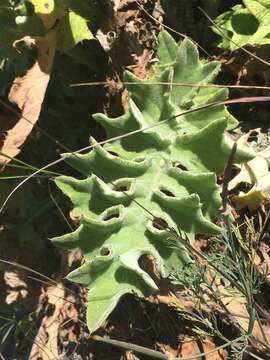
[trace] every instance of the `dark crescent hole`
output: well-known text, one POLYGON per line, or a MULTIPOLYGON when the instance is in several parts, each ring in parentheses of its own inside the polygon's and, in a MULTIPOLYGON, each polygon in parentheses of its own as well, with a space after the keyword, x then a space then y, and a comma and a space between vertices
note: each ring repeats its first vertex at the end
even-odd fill
POLYGON ((187 171, 187 168, 181 164, 178 164, 177 167, 178 168, 184 171, 187 171))
POLYGON ((117 211, 118 212, 110 213, 105 215, 102 220, 104 221, 108 221, 114 218, 118 218, 119 216, 119 212, 117 211))
POLYGON ((175 195, 173 193, 166 189, 161 188, 160 191, 164 194, 169 197, 175 197, 175 195))
POLYGON ((138 260, 138 264, 141 269, 146 272, 153 278, 153 275, 156 275, 153 272, 154 268, 153 267, 154 260, 151 260, 152 255, 148 256, 150 255, 146 253, 140 256, 138 260))
POLYGON ((103 256, 108 256, 110 254, 110 250, 106 247, 102 247, 100 251, 100 255, 103 256))
POLYGON ((112 190, 115 191, 122 192, 126 192, 130 190, 131 188, 131 182, 127 180, 121 180, 120 178, 120 180, 114 183, 112 183, 113 187, 112 190))
POLYGON ((133 160, 138 163, 142 163, 145 159, 145 158, 140 157, 133 160))
POLYGON ((146 254, 144 254, 140 256, 138 260, 138 264, 141 269, 145 271, 147 270, 147 258, 146 254))
POLYGON ((153 227, 157 228, 159 230, 164 230, 168 228, 168 224, 164 219, 157 217, 156 216, 153 220, 152 225, 153 223, 153 227))
POLYGON ((130 187, 127 185, 118 185, 120 186, 115 186, 113 190, 116 191, 121 192, 125 192, 130 190, 130 187))
POLYGON ((107 152, 114 156, 119 157, 119 156, 116 152, 112 151, 109 151, 107 152))
POLYGON ((188 170, 185 166, 178 162, 174 162, 173 165, 173 166, 178 168, 182 170, 183 171, 187 171, 188 170))

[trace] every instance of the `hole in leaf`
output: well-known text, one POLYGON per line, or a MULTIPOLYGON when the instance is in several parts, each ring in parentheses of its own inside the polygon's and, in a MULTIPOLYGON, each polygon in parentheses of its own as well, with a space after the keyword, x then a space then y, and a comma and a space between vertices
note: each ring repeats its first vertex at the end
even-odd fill
POLYGON ((257 30, 259 26, 259 22, 256 17, 251 14, 239 13, 235 13, 232 17, 231 23, 234 31, 242 35, 250 35, 254 34, 257 30))
POLYGON ((248 140, 247 138, 247 142, 250 142, 248 143, 255 141, 256 143, 258 138, 259 132, 255 130, 253 130, 249 135, 248 140))
POLYGON ((119 156, 116 152, 112 151, 108 151, 108 153, 116 157, 120 157, 119 156))
POLYGON ((148 268, 147 270, 147 254, 144 254, 140 256, 138 260, 138 264, 141 269, 147 272, 148 268))
POLYGON ((191 108, 194 104, 192 100, 188 101, 186 103, 182 104, 181 108, 182 107, 184 110, 190 110, 191 108))
POLYGON ((139 158, 135 158, 134 161, 138 163, 140 163, 144 161, 146 159, 142 157, 137 157, 139 158))
POLYGON ((110 254, 110 249, 107 247, 105 246, 101 248, 100 251, 100 255, 103 256, 109 256, 110 254))
POLYGON ((172 192, 167 189, 163 188, 160 188, 160 191, 164 194, 169 197, 175 197, 175 196, 172 192))
POLYGON ((110 210, 111 209, 107 210, 105 214, 102 216, 102 220, 104 221, 108 221, 114 218, 119 218, 119 210, 117 209, 112 209, 110 210))
POLYGON ((155 257, 149 254, 143 254, 139 257, 138 262, 138 264, 141 269, 150 275, 150 276, 154 281, 157 280, 158 280, 158 272, 155 265, 155 257))
POLYGON ((183 165, 179 162, 175 162, 174 161, 173 166, 178 168, 182 170, 183 171, 187 171, 188 169, 183 165))
POLYGON ((159 230, 164 230, 168 228, 168 224, 164 219, 157 217, 155 217, 152 222, 153 227, 154 227, 159 230))
POLYGON ((124 192, 128 192, 131 188, 131 181, 125 180, 119 180, 115 182, 111 185, 113 185, 112 189, 113 191, 124 192))
POLYGON ((130 190, 130 189, 129 185, 119 185, 117 186, 116 186, 112 189, 115 191, 122 192, 126 192, 130 190))

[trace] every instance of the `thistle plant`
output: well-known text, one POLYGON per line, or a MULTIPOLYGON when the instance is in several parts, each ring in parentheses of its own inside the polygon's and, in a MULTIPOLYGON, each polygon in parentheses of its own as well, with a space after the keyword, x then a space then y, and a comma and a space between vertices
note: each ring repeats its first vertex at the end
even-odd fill
MULTIPOLYGON (((197 48, 192 42, 186 39, 177 44, 167 32, 160 32, 157 54, 159 61, 152 69, 152 76, 143 82, 128 71, 123 79, 128 83, 129 99, 129 108, 125 114, 116 118, 111 118, 103 114, 95 114, 93 118, 105 128, 108 138, 118 138, 102 147, 92 138, 95 149, 85 154, 64 154, 66 161, 85 178, 79 180, 68 176, 61 176, 55 179, 57 185, 70 199, 73 205, 71 216, 79 221, 80 225, 74 232, 52 239, 55 244, 69 250, 79 249, 84 254, 85 264, 68 274, 68 279, 82 284, 88 287, 87 323, 90 331, 95 331, 109 315, 124 294, 133 293, 139 296, 145 296, 158 291, 157 285, 149 273, 140 266, 140 258, 147 253, 154 258, 156 269, 162 277, 167 277, 172 269, 179 269, 191 260, 188 251, 182 246, 179 252, 167 244, 171 234, 167 229, 174 229, 178 235, 184 234, 188 241, 192 241, 197 234, 217 234, 221 231, 214 221, 218 218, 221 204, 220 188, 217 184, 216 177, 223 174, 232 148, 232 142, 225 132, 237 126, 237 121, 224 106, 211 107, 195 112, 186 113, 179 117, 175 115, 191 109, 225 99, 229 96, 226 88, 201 88, 198 84, 206 85, 213 83, 220 69, 220 63, 216 61, 200 61, 197 48), (174 86, 178 83, 190 83, 195 85, 188 87, 174 86), (120 136, 132 131, 136 133, 129 137, 120 136)), ((253 156, 244 149, 239 148, 235 156, 235 161, 239 163, 249 160, 253 156)))

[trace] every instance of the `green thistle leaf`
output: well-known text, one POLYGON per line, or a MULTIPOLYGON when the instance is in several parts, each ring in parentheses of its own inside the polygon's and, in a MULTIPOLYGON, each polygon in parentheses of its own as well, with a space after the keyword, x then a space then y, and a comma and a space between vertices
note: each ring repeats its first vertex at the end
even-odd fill
MULTIPOLYGON (((186 234, 191 241, 198 234, 217 234, 221 229, 212 222, 219 216, 218 210, 221 205, 220 189, 216 182, 216 174, 223 174, 231 149, 231 142, 224 132, 238 124, 223 105, 180 117, 143 132, 102 146, 97 145, 93 151, 83 155, 66 154, 66 161, 85 176, 85 180, 78 180, 71 177, 61 176, 56 179, 56 184, 71 200, 74 207, 72 215, 80 220, 80 227, 73 232, 53 239, 54 243, 66 249, 81 250, 85 258, 85 264, 68 275, 69 279, 89 287, 87 321, 90 331, 96 330, 108 316, 122 295, 132 292, 142 297, 157 290, 157 286, 149 274, 138 265, 142 255, 149 254, 154 257, 157 269, 163 277, 167 277, 171 270, 181 268, 189 259, 186 251, 179 252, 168 246, 170 234, 163 228, 167 226, 186 234)), ((184 111, 187 106, 192 107, 228 98, 227 90, 198 88, 198 86, 189 87, 174 87, 169 82, 192 82, 196 84, 208 84, 214 81, 221 65, 217 62, 200 62, 196 46, 190 40, 184 40, 178 46, 168 33, 162 32, 159 36, 159 51, 160 61, 151 80, 141 81, 130 73, 126 72, 125 79, 133 84, 128 86, 130 98, 128 112, 120 117, 112 119, 102 114, 95 114, 95 119, 103 125, 109 138, 151 125, 184 111), (161 82, 161 85, 151 85, 151 82, 161 82)), ((239 150, 237 154, 237 161, 242 162, 252 157, 247 151, 239 150)))

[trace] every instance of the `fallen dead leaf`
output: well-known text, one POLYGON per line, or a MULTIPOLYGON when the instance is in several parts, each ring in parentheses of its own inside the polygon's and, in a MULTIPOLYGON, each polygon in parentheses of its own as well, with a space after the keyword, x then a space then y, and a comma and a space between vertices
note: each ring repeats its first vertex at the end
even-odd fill
POLYGON ((213 350, 217 347, 211 338, 207 338, 201 341, 184 341, 179 348, 177 354, 173 355, 175 356, 182 357, 190 357, 194 356, 194 360, 198 360, 203 358, 207 360, 224 360, 228 358, 228 354, 226 350, 224 349, 219 350, 212 352, 209 354, 207 354, 203 357, 199 355, 200 353, 204 352, 206 353, 213 350), (196 358, 195 356, 198 354, 196 358))
POLYGON ((46 295, 48 304, 52 306, 54 310, 52 315, 48 315, 43 318, 42 322, 34 341, 29 358, 31 360, 50 360, 59 359, 60 355, 58 351, 58 339, 59 329, 61 324, 64 319, 62 311, 66 301, 65 298, 65 292, 63 287, 59 282, 58 286, 50 286, 46 291, 46 295))
POLYGON ((125 355, 126 356, 126 360, 139 360, 139 358, 131 351, 127 351, 125 355))
POLYGON ((5 283, 7 287, 7 295, 5 301, 8 305, 13 303, 19 300, 20 299, 24 299, 27 297, 28 293, 27 286, 26 282, 22 280, 17 272, 9 270, 4 272, 4 276, 3 276, 5 283))
MULTIPOLYGON (((41 323, 35 338, 33 344, 29 358, 31 360, 53 360, 63 358, 61 352, 58 339, 61 339, 61 332, 66 331, 67 333, 67 342, 77 342, 77 337, 75 329, 75 325, 78 321, 78 312, 75 305, 76 301, 72 294, 66 294, 65 288, 60 281, 57 285, 53 285, 43 290, 39 303, 42 304, 39 308, 44 307, 44 302, 46 303, 46 308, 48 307, 54 311, 48 311, 48 315, 44 316, 41 323)), ((61 344, 64 344, 63 338, 61 344)))
MULTIPOLYGON (((53 63, 56 45, 56 30, 51 30, 43 38, 32 38, 28 36, 16 41, 14 47, 18 41, 23 41, 29 46, 35 45, 38 50, 38 56, 36 61, 23 77, 17 77, 14 81, 9 94, 9 101, 17 105, 21 111, 21 116, 13 128, 7 131, 2 147, 1 152, 12 158, 16 156, 20 151, 23 144, 31 132, 39 117, 42 105, 48 84, 53 63)), ((7 164, 11 159, 0 154, 0 163, 3 165, 7 164)))
MULTIPOLYGON (((255 156, 252 160, 248 162, 241 165, 241 169, 239 173, 231 180, 228 186, 229 191, 234 191, 238 189, 242 185, 246 184, 250 188, 247 192, 239 191, 238 194, 232 194, 231 199, 236 208, 241 209, 248 207, 251 211, 259 208, 262 204, 270 199, 270 187, 269 156, 269 150, 270 150, 269 146, 267 148, 254 154, 255 156)), ((239 143, 243 145, 247 145, 248 140, 251 133, 255 131, 260 135, 261 135, 260 129, 255 129, 244 135, 239 139, 239 143)))
POLYGON ((238 209, 248 207, 251 211, 256 209, 266 201, 269 200, 270 188, 270 174, 268 168, 268 161, 264 158, 260 156, 256 156, 255 158, 247 163, 242 165, 241 171, 232 181, 230 185, 230 190, 237 186, 237 184, 246 183, 250 184, 252 186, 251 190, 246 193, 241 191, 238 195, 231 196, 231 199, 238 209))
MULTIPOLYGON (((224 306, 231 315, 242 329, 246 332, 248 332, 249 325, 250 319, 249 314, 247 310, 245 298, 239 295, 230 293, 223 284, 222 285, 217 278, 213 281, 216 288, 220 293, 223 299, 222 301, 224 306)), ((264 333, 263 336, 260 325, 256 320, 253 327, 252 334, 254 338, 260 341, 264 341, 264 335, 269 342, 270 342, 270 331, 269 326, 265 325, 261 325, 264 333)))
POLYGON ((127 69, 131 70, 134 74, 136 76, 141 79, 145 79, 147 77, 149 70, 150 65, 153 58, 153 51, 149 51, 148 49, 144 49, 142 54, 139 56, 135 55, 134 57, 136 60, 136 64, 134 65, 127 66, 127 69))

